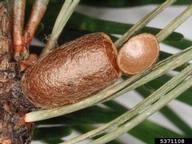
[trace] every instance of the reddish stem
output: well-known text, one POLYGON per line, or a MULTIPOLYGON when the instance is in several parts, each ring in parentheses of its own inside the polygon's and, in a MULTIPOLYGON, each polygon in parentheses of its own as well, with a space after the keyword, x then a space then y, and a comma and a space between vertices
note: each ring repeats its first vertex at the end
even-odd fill
POLYGON ((23 49, 23 43, 22 38, 23 30, 24 20, 25 10, 26 0, 16 0, 14 1, 13 16, 14 20, 13 21, 13 42, 15 53, 15 58, 17 61, 20 57, 21 52, 23 49))
POLYGON ((25 49, 24 49, 26 52, 33 38, 37 28, 40 22, 44 15, 47 8, 47 6, 49 2, 49 0, 36 0, 33 6, 31 15, 28 23, 25 29, 24 34, 23 41, 24 39, 24 45, 25 49))
POLYGON ((23 59, 20 63, 20 71, 23 71, 30 66, 36 63, 38 59, 38 56, 35 54, 30 54, 28 58, 24 60, 23 59))

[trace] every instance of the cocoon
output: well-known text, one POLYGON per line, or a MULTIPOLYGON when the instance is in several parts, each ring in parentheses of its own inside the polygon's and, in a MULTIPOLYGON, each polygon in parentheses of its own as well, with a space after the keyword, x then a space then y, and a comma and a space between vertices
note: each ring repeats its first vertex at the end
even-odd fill
POLYGON ((121 74, 116 61, 117 56, 117 52, 116 48, 110 38, 106 34, 102 33, 95 33, 91 34, 88 34, 72 41, 61 46, 53 51, 45 57, 40 60, 34 65, 26 71, 22 79, 22 88, 24 93, 36 107, 48 108, 57 107, 70 104, 75 103, 103 89, 113 83, 119 78, 121 74))

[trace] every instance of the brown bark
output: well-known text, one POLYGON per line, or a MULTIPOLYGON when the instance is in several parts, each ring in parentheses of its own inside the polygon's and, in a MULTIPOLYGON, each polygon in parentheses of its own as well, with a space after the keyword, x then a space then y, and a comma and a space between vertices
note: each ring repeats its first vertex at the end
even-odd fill
POLYGON ((31 142, 31 139, 33 124, 29 123, 25 123, 23 118, 24 114, 30 111, 34 108, 32 104, 23 96, 20 85, 20 75, 17 70, 17 65, 16 63, 11 61, 11 54, 12 40, 11 33, 12 27, 11 20, 9 16, 7 8, 5 3, 1 2, 0 5, 0 144, 27 144, 31 142))

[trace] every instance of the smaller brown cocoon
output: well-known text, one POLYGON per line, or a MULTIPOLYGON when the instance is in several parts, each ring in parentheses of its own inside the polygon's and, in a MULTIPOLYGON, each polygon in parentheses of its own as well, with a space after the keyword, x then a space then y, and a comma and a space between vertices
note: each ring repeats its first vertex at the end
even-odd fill
POLYGON ((39 61, 25 72, 25 74, 22 80, 22 86, 24 93, 31 101, 34 105, 38 107, 49 108, 61 106, 69 104, 75 103, 103 89, 116 81, 120 76, 120 71, 117 65, 116 61, 117 55, 117 51, 112 41, 106 34, 102 33, 93 33, 81 37, 77 39, 63 45, 59 48, 55 50, 45 57, 39 61))
POLYGON ((133 37, 129 40, 123 46, 120 50, 118 55, 117 62, 121 71, 125 73, 125 74, 132 75, 139 73, 145 70, 154 64, 158 58, 159 54, 160 46, 159 48, 159 43, 157 39, 154 35, 146 33, 144 33, 133 37))

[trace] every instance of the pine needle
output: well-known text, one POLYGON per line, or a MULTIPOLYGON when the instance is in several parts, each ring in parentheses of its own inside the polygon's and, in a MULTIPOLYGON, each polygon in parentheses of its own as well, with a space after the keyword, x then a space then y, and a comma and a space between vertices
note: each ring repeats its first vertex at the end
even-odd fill
POLYGON ((42 57, 46 56, 54 47, 55 49, 55 46, 60 35, 67 22, 71 16, 79 2, 81 1, 79 0, 65 0, 65 1, 58 16, 57 17, 56 21, 53 28, 52 32, 49 38, 45 48, 44 48, 42 53, 41 56, 42 57))

